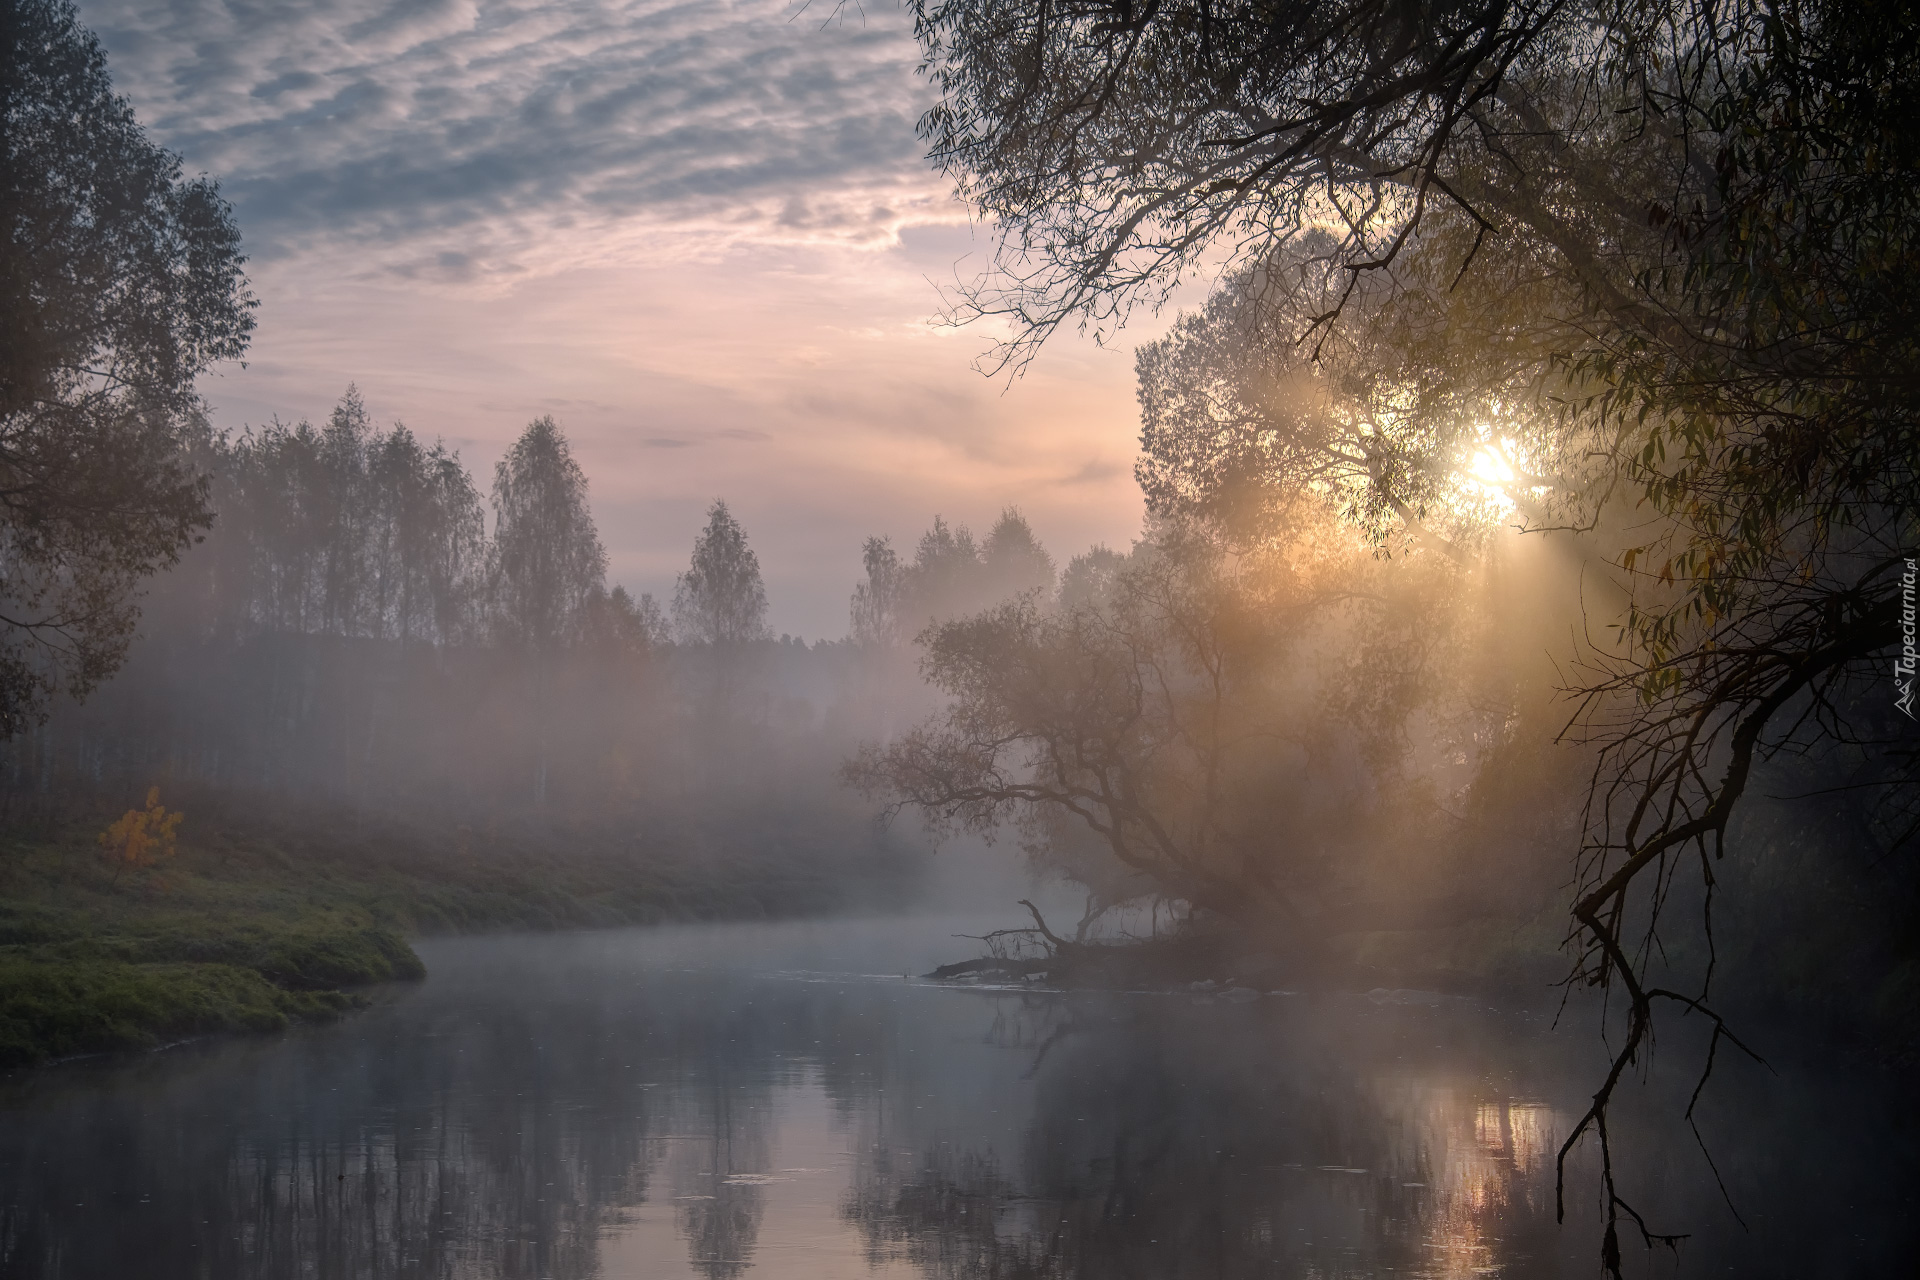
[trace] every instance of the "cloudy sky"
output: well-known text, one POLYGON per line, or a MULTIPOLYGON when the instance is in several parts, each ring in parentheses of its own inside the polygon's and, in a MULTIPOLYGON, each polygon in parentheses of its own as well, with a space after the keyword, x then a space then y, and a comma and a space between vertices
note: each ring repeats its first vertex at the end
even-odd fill
POLYGON ((907 18, 891 0, 833 10, 832 0, 629 0, 80 0, 81 17, 101 35, 114 77, 155 137, 222 182, 245 234, 261 324, 247 367, 226 369, 205 384, 221 426, 321 416, 353 380, 376 416, 449 441, 488 484, 494 459, 532 416, 555 414, 587 471, 616 581, 667 595, 709 501, 724 496, 745 524, 767 575, 775 631, 841 636, 863 537, 878 532, 907 548, 935 514, 983 528, 1006 503, 1018 504, 1061 559, 1099 540, 1124 545, 1138 527, 1130 343, 1106 350, 1068 337, 1009 387, 971 370, 989 335, 938 326, 939 286, 980 271, 991 245, 922 160, 912 124, 926 101, 907 18))

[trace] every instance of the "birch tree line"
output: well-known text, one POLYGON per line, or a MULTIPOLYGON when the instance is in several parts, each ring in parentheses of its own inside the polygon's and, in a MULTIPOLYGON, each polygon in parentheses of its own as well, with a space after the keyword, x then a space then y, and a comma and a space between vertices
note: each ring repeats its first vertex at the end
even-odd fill
POLYGON ((357 389, 351 387, 323 424, 279 422, 209 443, 216 523, 205 555, 190 564, 205 581, 208 627, 212 632, 309 634, 455 646, 498 644, 547 654, 600 634, 623 645, 643 647, 666 639, 666 622, 654 602, 606 585, 606 557, 589 508, 587 479, 551 416, 534 420, 496 467, 489 504, 457 454, 438 441, 428 445, 402 424, 376 430, 357 389))

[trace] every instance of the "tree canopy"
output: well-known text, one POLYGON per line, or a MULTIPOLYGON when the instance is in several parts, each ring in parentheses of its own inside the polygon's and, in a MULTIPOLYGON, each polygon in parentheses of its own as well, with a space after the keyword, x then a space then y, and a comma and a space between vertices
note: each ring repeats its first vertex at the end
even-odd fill
POLYGON ((351 385, 324 425, 272 423, 216 443, 212 451, 216 480, 212 496, 222 517, 208 549, 218 583, 217 624, 239 634, 250 629, 450 643, 471 642, 483 624, 488 548, 482 499, 458 456, 437 441, 429 448, 398 422, 385 434, 374 429, 357 390, 351 385))
POLYGON ((717 501, 709 508, 707 526, 696 536, 689 568, 677 580, 673 611, 675 627, 684 641, 728 647, 768 638, 769 632, 765 621, 768 603, 757 556, 748 544, 744 530, 723 501, 717 501))
POLYGON ((138 616, 134 597, 143 578, 170 564, 211 521, 205 479, 190 461, 191 446, 207 437, 193 383, 211 364, 243 355, 254 325, 237 228, 212 179, 183 177, 180 158, 150 142, 125 99, 114 94, 102 50, 65 0, 9 0, 0 7, 0 408, 0 543, 0 735, 11 735, 42 718, 54 690, 81 696, 120 664, 138 616))
POLYGON ((550 415, 532 421, 496 467, 492 501, 495 517, 492 563, 497 623, 506 638, 535 652, 547 653, 573 642, 586 602, 605 586, 606 554, 598 537, 587 500, 587 480, 561 430, 550 415))
MULTIPOLYGON (((1010 328, 996 359, 1020 363, 1062 323, 1110 335, 1134 305, 1161 303, 1188 274, 1227 263, 1212 302, 1139 353, 1144 452, 1139 474, 1156 517, 1206 520, 1257 543, 1265 513, 1304 496, 1328 504, 1390 555, 1427 548, 1474 567, 1476 533, 1502 522, 1565 540, 1601 590, 1587 632, 1619 631, 1562 656, 1581 710, 1571 732, 1597 752, 1573 910, 1577 979, 1624 989, 1629 1017, 1604 1087, 1569 1141, 1604 1127, 1613 1085, 1645 1049, 1657 1003, 1710 1015, 1706 989, 1670 991, 1646 980, 1677 860, 1696 862, 1709 897, 1732 817, 1758 765, 1774 753, 1813 750, 1848 762, 1846 785, 1886 797, 1893 848, 1912 840, 1912 738, 1894 719, 1893 655, 1902 640, 1903 570, 1920 534, 1920 423, 1915 392, 1920 155, 1910 122, 1920 101, 1920 22, 1909 4, 1601 0, 1411 6, 1376 0, 920 1, 915 18, 938 101, 921 122, 933 157, 1002 235, 998 269, 960 294, 955 318, 996 317, 1010 328)), ((1635 1217, 1608 1182, 1606 1265, 1619 1272, 1618 1228, 1635 1217)))
POLYGON ((912 561, 903 561, 886 538, 868 538, 862 551, 867 580, 857 584, 850 605, 851 635, 863 643, 898 643, 912 638, 924 627, 951 620, 1023 595, 1038 596, 1050 593, 1055 583, 1055 565, 1019 509, 1006 506, 982 541, 966 525, 951 525, 939 515, 918 540, 912 561))

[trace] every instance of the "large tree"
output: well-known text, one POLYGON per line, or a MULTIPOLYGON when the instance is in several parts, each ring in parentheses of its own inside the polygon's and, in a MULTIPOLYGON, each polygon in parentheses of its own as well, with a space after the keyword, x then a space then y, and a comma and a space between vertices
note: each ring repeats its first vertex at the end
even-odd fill
POLYGON ((207 435, 193 383, 211 363, 242 356, 253 327, 237 228, 212 179, 184 179, 179 158, 149 141, 126 101, 113 92, 102 50, 65 0, 7 0, 0 4, 0 393, 0 737, 41 720, 55 690, 81 696, 121 663, 138 615, 134 599, 142 579, 171 564, 211 520, 205 479, 189 460, 189 448, 207 435))
MULTIPOLYGON (((1427 574, 1385 574, 1354 534, 1312 504, 1297 503, 1287 530, 1258 552, 1238 554, 1204 526, 1164 524, 1122 557, 1106 551, 1077 561, 1072 590, 1053 603, 1032 592, 923 631, 923 673, 951 702, 896 742, 868 746, 847 768, 851 781, 923 812, 936 827, 989 834, 1004 824, 1025 830, 1030 850, 1049 865, 1065 865, 1108 906, 1133 895, 1165 897, 1209 914, 1251 943, 1287 953, 1298 966, 1323 962, 1335 934, 1406 923, 1407 862, 1436 862, 1431 841, 1410 858, 1406 833, 1435 820, 1424 790, 1393 785, 1416 738, 1450 756, 1464 747, 1440 726, 1459 694, 1462 611, 1453 607, 1456 572, 1442 560, 1427 574), (1088 861, 1079 827, 1093 837, 1110 866, 1088 861)), ((1454 909, 1457 894, 1428 894, 1427 920, 1454 909)))
MULTIPOLYGON (((1485 0, 1431 7, 1375 0, 921 1, 915 11, 939 103, 922 121, 934 156, 1002 232, 1001 269, 962 296, 959 313, 1011 321, 1005 359, 1023 359, 1062 322, 1110 330, 1137 301, 1160 302, 1186 273, 1225 256, 1235 269, 1213 313, 1142 356, 1149 498, 1233 515, 1248 482, 1326 497, 1384 542, 1405 531, 1471 559, 1453 534, 1473 477, 1499 492, 1529 528, 1569 530, 1625 584, 1620 647, 1588 654, 1582 727, 1601 754, 1575 908, 1581 978, 1624 988, 1627 1024, 1600 1094, 1569 1140, 1600 1132, 1614 1084, 1645 1049, 1657 1004, 1706 1013, 1706 987, 1669 991, 1648 981, 1670 871, 1690 860, 1710 890, 1735 810, 1759 763, 1781 749, 1858 754, 1854 786, 1912 781, 1911 737, 1888 737, 1906 558, 1920 536, 1920 420, 1917 408, 1920 154, 1910 122, 1920 101, 1920 20, 1903 3, 1485 0)), ((1605 1265, 1619 1271, 1618 1225, 1634 1218, 1608 1179, 1605 1265)))
MULTIPOLYGON (((1404 6, 1373 0, 1052 4, 1031 0, 955 0, 916 7, 940 102, 922 121, 936 157, 1006 233, 1000 271, 965 294, 961 313, 1009 317, 1015 358, 1064 321, 1107 323, 1222 251, 1240 263, 1212 353, 1242 364, 1209 414, 1267 430, 1298 479, 1316 469, 1364 521, 1403 520, 1446 496, 1482 448, 1517 443, 1509 498, 1549 519, 1580 523, 1606 497, 1627 491, 1663 517, 1627 563, 1681 589, 1647 592, 1632 620, 1656 663, 1671 654, 1691 619, 1722 619, 1769 594, 1784 566, 1865 556, 1851 571, 1875 601, 1860 613, 1885 636, 1889 552, 1905 544, 1914 482, 1912 230, 1920 216, 1912 132, 1901 127, 1920 95, 1920 26, 1906 5, 1714 5, 1687 0, 1404 6)), ((1190 406, 1194 342, 1184 340, 1142 361, 1149 431, 1190 406)))
POLYGON ((458 456, 439 441, 427 448, 404 425, 396 423, 389 433, 371 441, 368 469, 373 505, 369 526, 372 606, 375 634, 406 640, 468 641, 475 636, 485 554, 485 523, 481 498, 458 456))

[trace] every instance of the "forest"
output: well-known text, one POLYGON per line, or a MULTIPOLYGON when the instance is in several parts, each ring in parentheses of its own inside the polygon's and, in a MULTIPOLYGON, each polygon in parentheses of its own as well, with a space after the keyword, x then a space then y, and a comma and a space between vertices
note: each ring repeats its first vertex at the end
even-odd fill
POLYGON ((216 430, 195 379, 245 352, 255 321, 231 209, 143 135, 67 5, 10 5, 9 61, 8 154, 8 200, 10 293, 1 391, 0 730, 0 1051, 10 1063, 340 1015, 370 983, 422 973, 408 938, 465 932, 878 913, 923 904, 933 860, 1011 845, 1026 871, 999 927, 955 940, 938 979, 1028 989, 1421 992, 1545 1003, 1598 1028, 1589 1091, 1554 1143, 1556 1217, 1578 1152, 1597 1150, 1602 1269, 1623 1275, 1623 1244, 1678 1244, 1635 1205, 1610 1121, 1666 1034, 1692 1095, 1662 1123, 1681 1133, 1728 1060, 1761 1058, 1761 1029, 1904 1072, 1920 1049, 1920 830, 1914 696, 1920 433, 1915 411, 1920 24, 1904 4, 1507 3, 915 0, 908 6, 932 103, 918 123, 928 159, 997 236, 993 268, 947 293, 947 321, 997 334, 986 371, 1017 378, 1075 330, 1133 347, 1142 525, 1128 545, 1047 549, 1011 502, 981 534, 940 514, 912 546, 867 538, 841 639, 776 638, 750 530, 715 499, 668 600, 612 584, 585 473, 554 416, 530 421, 484 483, 453 450, 372 418, 352 385, 325 417, 216 430), (1157 336, 1136 343, 1122 325, 1159 312, 1157 336))

